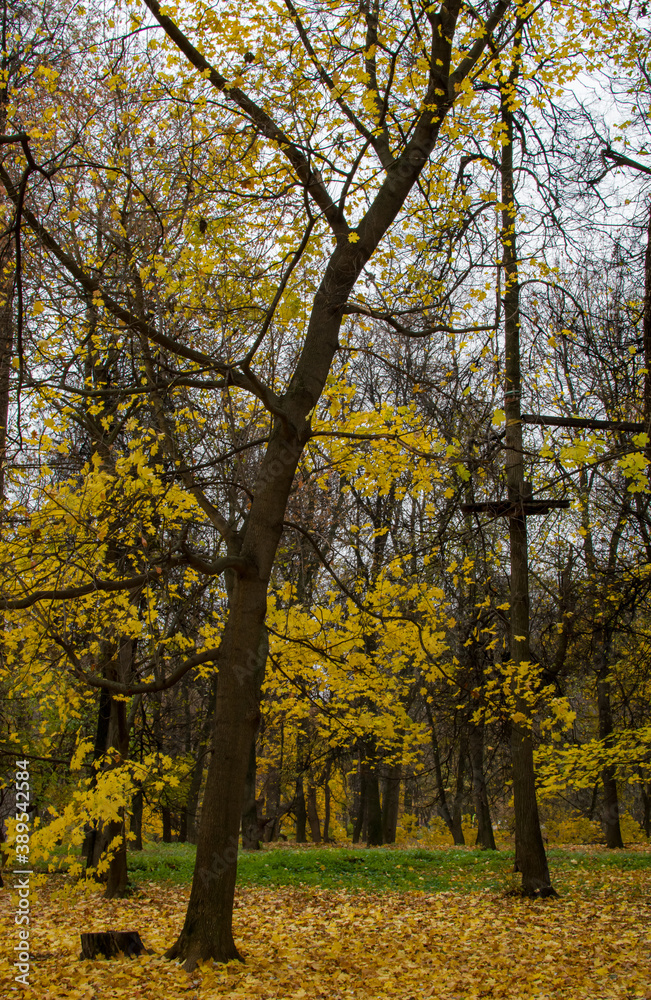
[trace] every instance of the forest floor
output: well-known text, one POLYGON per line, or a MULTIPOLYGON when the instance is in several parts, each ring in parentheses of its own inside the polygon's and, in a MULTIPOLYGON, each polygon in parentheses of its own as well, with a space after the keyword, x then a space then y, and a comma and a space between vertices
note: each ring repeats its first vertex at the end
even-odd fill
POLYGON ((204 967, 189 975, 161 956, 182 927, 192 873, 193 849, 185 845, 157 845, 129 856, 133 891, 123 900, 105 901, 96 886, 74 886, 66 874, 32 876, 29 988, 14 981, 13 946, 18 940, 14 919, 17 903, 9 872, 0 899, 0 996, 42 1000, 209 1000, 222 997, 237 1000, 378 1000, 382 998, 450 1000, 607 1000, 651 1000, 651 849, 645 848, 613 852, 587 847, 551 849, 548 854, 559 899, 528 902, 508 893, 515 885, 512 853, 440 848, 429 850, 276 847, 240 858, 234 934, 246 962, 204 967), (80 931, 136 930, 152 953, 136 959, 80 961, 80 931))

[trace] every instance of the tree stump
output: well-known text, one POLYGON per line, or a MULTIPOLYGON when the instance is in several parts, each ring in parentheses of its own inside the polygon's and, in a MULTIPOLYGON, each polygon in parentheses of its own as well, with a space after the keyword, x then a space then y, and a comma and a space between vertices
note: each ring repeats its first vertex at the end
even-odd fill
POLYGON ((80 958, 95 959, 102 956, 108 958, 114 957, 120 953, 130 957, 136 956, 146 951, 137 931, 106 931, 108 932, 84 933, 80 934, 82 951, 80 958))

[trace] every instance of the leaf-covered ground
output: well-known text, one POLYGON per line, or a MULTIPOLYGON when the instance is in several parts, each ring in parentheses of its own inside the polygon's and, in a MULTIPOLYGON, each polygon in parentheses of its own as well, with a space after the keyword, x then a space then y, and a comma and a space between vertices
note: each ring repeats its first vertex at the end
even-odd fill
MULTIPOLYGON (((441 891, 368 891, 292 884, 287 886, 244 885, 237 894, 236 937, 247 963, 206 968, 189 975, 160 956, 181 927, 190 887, 144 878, 128 899, 108 902, 93 888, 74 895, 63 876, 50 876, 32 898, 33 927, 31 985, 28 990, 14 982, 13 958, 15 897, 3 890, 0 905, 0 932, 4 946, 0 971, 0 995, 42 1000, 106 1000, 124 997, 130 1000, 197 1000, 211 997, 326 1000, 397 998, 401 1000, 495 998, 553 1000, 651 999, 651 855, 647 853, 575 852, 556 859, 556 882, 563 893, 558 900, 531 902, 507 896, 504 891, 479 888, 487 872, 475 865, 476 874, 460 872, 460 887, 441 891), (138 930, 146 946, 156 953, 136 960, 79 961, 79 932, 106 929, 138 930)), ((320 852, 281 852, 287 860, 309 853, 317 866, 320 852)), ((450 852, 441 868, 452 868, 450 852)), ((265 865, 264 854, 253 863, 265 865)), ((470 860, 482 854, 467 851, 470 860)))

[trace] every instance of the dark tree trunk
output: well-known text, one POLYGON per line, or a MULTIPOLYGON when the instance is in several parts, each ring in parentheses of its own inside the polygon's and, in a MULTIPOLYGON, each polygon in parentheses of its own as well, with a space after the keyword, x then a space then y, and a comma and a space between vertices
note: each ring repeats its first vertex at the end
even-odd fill
POLYGON ((465 839, 462 822, 463 818, 463 811, 466 799, 465 779, 466 761, 466 741, 462 735, 459 742, 459 749, 457 763, 455 790, 452 813, 452 833, 455 845, 460 846, 465 845, 465 839))
MULTIPOLYGON (((501 166, 502 242, 504 287, 505 375, 504 389, 506 472, 508 498, 514 505, 512 514, 508 517, 510 546, 510 656, 515 668, 510 692, 514 711, 511 726, 511 750, 516 840, 516 865, 522 876, 522 891, 529 895, 553 895, 539 819, 536 794, 530 708, 520 689, 518 666, 531 663, 529 640, 529 601, 527 529, 523 503, 529 492, 524 483, 521 395, 519 284, 515 221, 517 212, 514 188, 513 159, 513 113, 510 107, 511 96, 501 92, 501 116, 504 129, 501 166)), ((519 67, 517 61, 508 84, 511 90, 516 84, 519 67)))
POLYGON ((256 750, 256 740, 252 741, 245 783, 244 796, 244 806, 242 816, 242 846, 244 850, 261 850, 260 833, 260 825, 256 792, 257 765, 256 750))
MULTIPOLYGON (((439 747, 435 724, 432 712, 428 702, 426 704, 426 709, 430 725, 430 733, 432 745, 438 804, 438 810, 441 817, 444 821, 453 838, 454 844, 458 843, 455 833, 455 826, 452 814, 447 801, 447 794, 445 788, 445 783, 443 778, 439 747)), ((462 830, 460 835, 463 837, 462 830)))
POLYGON ((192 844, 196 844, 198 835, 198 814, 199 798, 204 768, 203 766, 204 758, 202 754, 195 764, 193 771, 186 805, 187 825, 187 840, 192 844))
POLYGON ((232 917, 237 865, 238 846, 246 776, 251 746, 259 725, 260 671, 260 641, 266 604, 266 579, 261 580, 256 572, 236 580, 218 659, 219 672, 211 757, 208 769, 191 894, 183 928, 174 946, 166 953, 168 958, 181 960, 188 971, 199 962, 212 958, 221 961, 240 958, 232 935, 232 917))
POLYGON ((410 815, 413 813, 413 793, 412 780, 409 778, 405 778, 404 785, 404 812, 410 815))
POLYGON ((377 846, 382 844, 382 813, 380 800, 379 781, 375 760, 367 761, 366 788, 366 840, 367 846, 377 846))
POLYGON ((382 812, 382 837, 385 844, 395 844, 399 809, 400 787, 401 769, 400 765, 391 765, 383 781, 382 812))
POLYGON ((187 840, 187 829, 188 825, 187 820, 188 819, 187 806, 182 806, 179 819, 178 842, 184 844, 187 840))
POLYGON ((295 787, 295 791, 294 808, 296 820, 296 843, 307 843, 307 815, 304 791, 304 784, 302 775, 299 775, 296 780, 295 787))
POLYGON ((139 788, 134 794, 132 798, 132 811, 130 827, 131 832, 136 836, 131 842, 131 850, 143 851, 142 832, 143 806, 143 792, 139 788))
MULTIPOLYGON (((114 820, 97 826, 90 831, 85 846, 87 861, 87 871, 96 869, 99 861, 112 844, 107 872, 99 876, 100 881, 106 881, 105 895, 108 899, 124 895, 128 883, 125 816, 122 808, 120 820, 114 820)), ((125 702, 117 700, 101 688, 94 757, 96 761, 111 747, 117 752, 119 759, 126 759, 129 747, 129 731, 125 702)), ((112 679, 125 682, 129 676, 135 644, 131 641, 121 644, 116 658, 117 668, 112 679)))
POLYGON ((162 824, 162 843, 172 843, 172 833, 171 810, 168 805, 161 806, 162 824))
POLYGON ((644 784, 640 785, 643 810, 643 814, 642 827, 648 840, 651 836, 651 783, 647 783, 645 788, 644 784))
POLYGON ((190 843, 196 844, 198 837, 198 818, 199 800, 203 778, 205 762, 210 753, 211 741, 211 734, 216 700, 217 678, 214 678, 210 686, 206 709, 202 723, 199 743, 196 752, 196 758, 186 804, 188 829, 187 838, 190 843))
MULTIPOLYGON (((612 739, 613 730, 608 661, 609 642, 600 629, 595 636, 597 648, 597 698, 599 721, 599 735, 605 746, 609 745, 612 739)), ((608 848, 621 850, 624 846, 620 827, 618 793, 614 767, 607 765, 601 771, 604 793, 604 800, 602 814, 602 824, 608 848)))
POLYGON ((266 823, 264 831, 264 842, 271 842, 277 839, 279 831, 279 826, 281 805, 281 773, 280 768, 271 767, 267 781, 267 804, 266 823))
MULTIPOLYGON (((244 798, 244 806, 242 816, 242 843, 243 849, 252 850, 260 850, 261 825, 256 794, 257 772, 256 737, 251 742, 247 771, 245 779, 244 798)), ((262 629, 255 663, 254 684, 260 689, 263 680, 269 649, 268 633, 266 628, 262 629)))
POLYGON ((471 726, 469 737, 469 750, 472 772, 473 794, 477 824, 477 831, 476 844, 484 849, 496 850, 496 846, 492 824, 484 772, 484 725, 471 726))
POLYGON ((359 843, 363 830, 365 817, 367 809, 367 783, 365 769, 360 763, 359 776, 359 794, 357 797, 357 802, 358 806, 354 824, 352 839, 353 844, 359 843))
POLYGON ((329 783, 331 768, 331 761, 328 759, 324 771, 324 812, 323 835, 323 839, 326 844, 330 841, 329 827, 330 823, 331 807, 331 793, 329 783))
POLYGON ((306 802, 308 823, 309 823, 311 839, 316 844, 321 844, 321 833, 317 805, 317 796, 316 787, 311 777, 308 781, 308 786, 306 802))

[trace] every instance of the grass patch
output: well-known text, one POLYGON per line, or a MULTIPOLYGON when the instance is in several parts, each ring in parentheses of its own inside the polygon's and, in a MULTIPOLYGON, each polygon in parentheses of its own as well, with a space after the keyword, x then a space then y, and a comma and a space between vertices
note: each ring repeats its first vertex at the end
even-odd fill
MULTIPOLYGON (((252 887, 312 886, 327 889, 344 889, 370 892, 419 890, 432 893, 450 890, 465 892, 506 890, 518 885, 519 876, 513 873, 514 853, 512 849, 493 852, 469 848, 391 849, 288 847, 267 847, 260 852, 241 852, 238 861, 238 885, 252 887)), ((602 849, 574 849, 552 848, 548 853, 553 882, 560 892, 580 890, 590 894, 599 890, 620 872, 645 871, 651 874, 651 851, 609 851, 602 849)), ((129 851, 129 872, 134 886, 148 882, 191 883, 196 849, 191 844, 151 844, 141 852, 129 851)))

